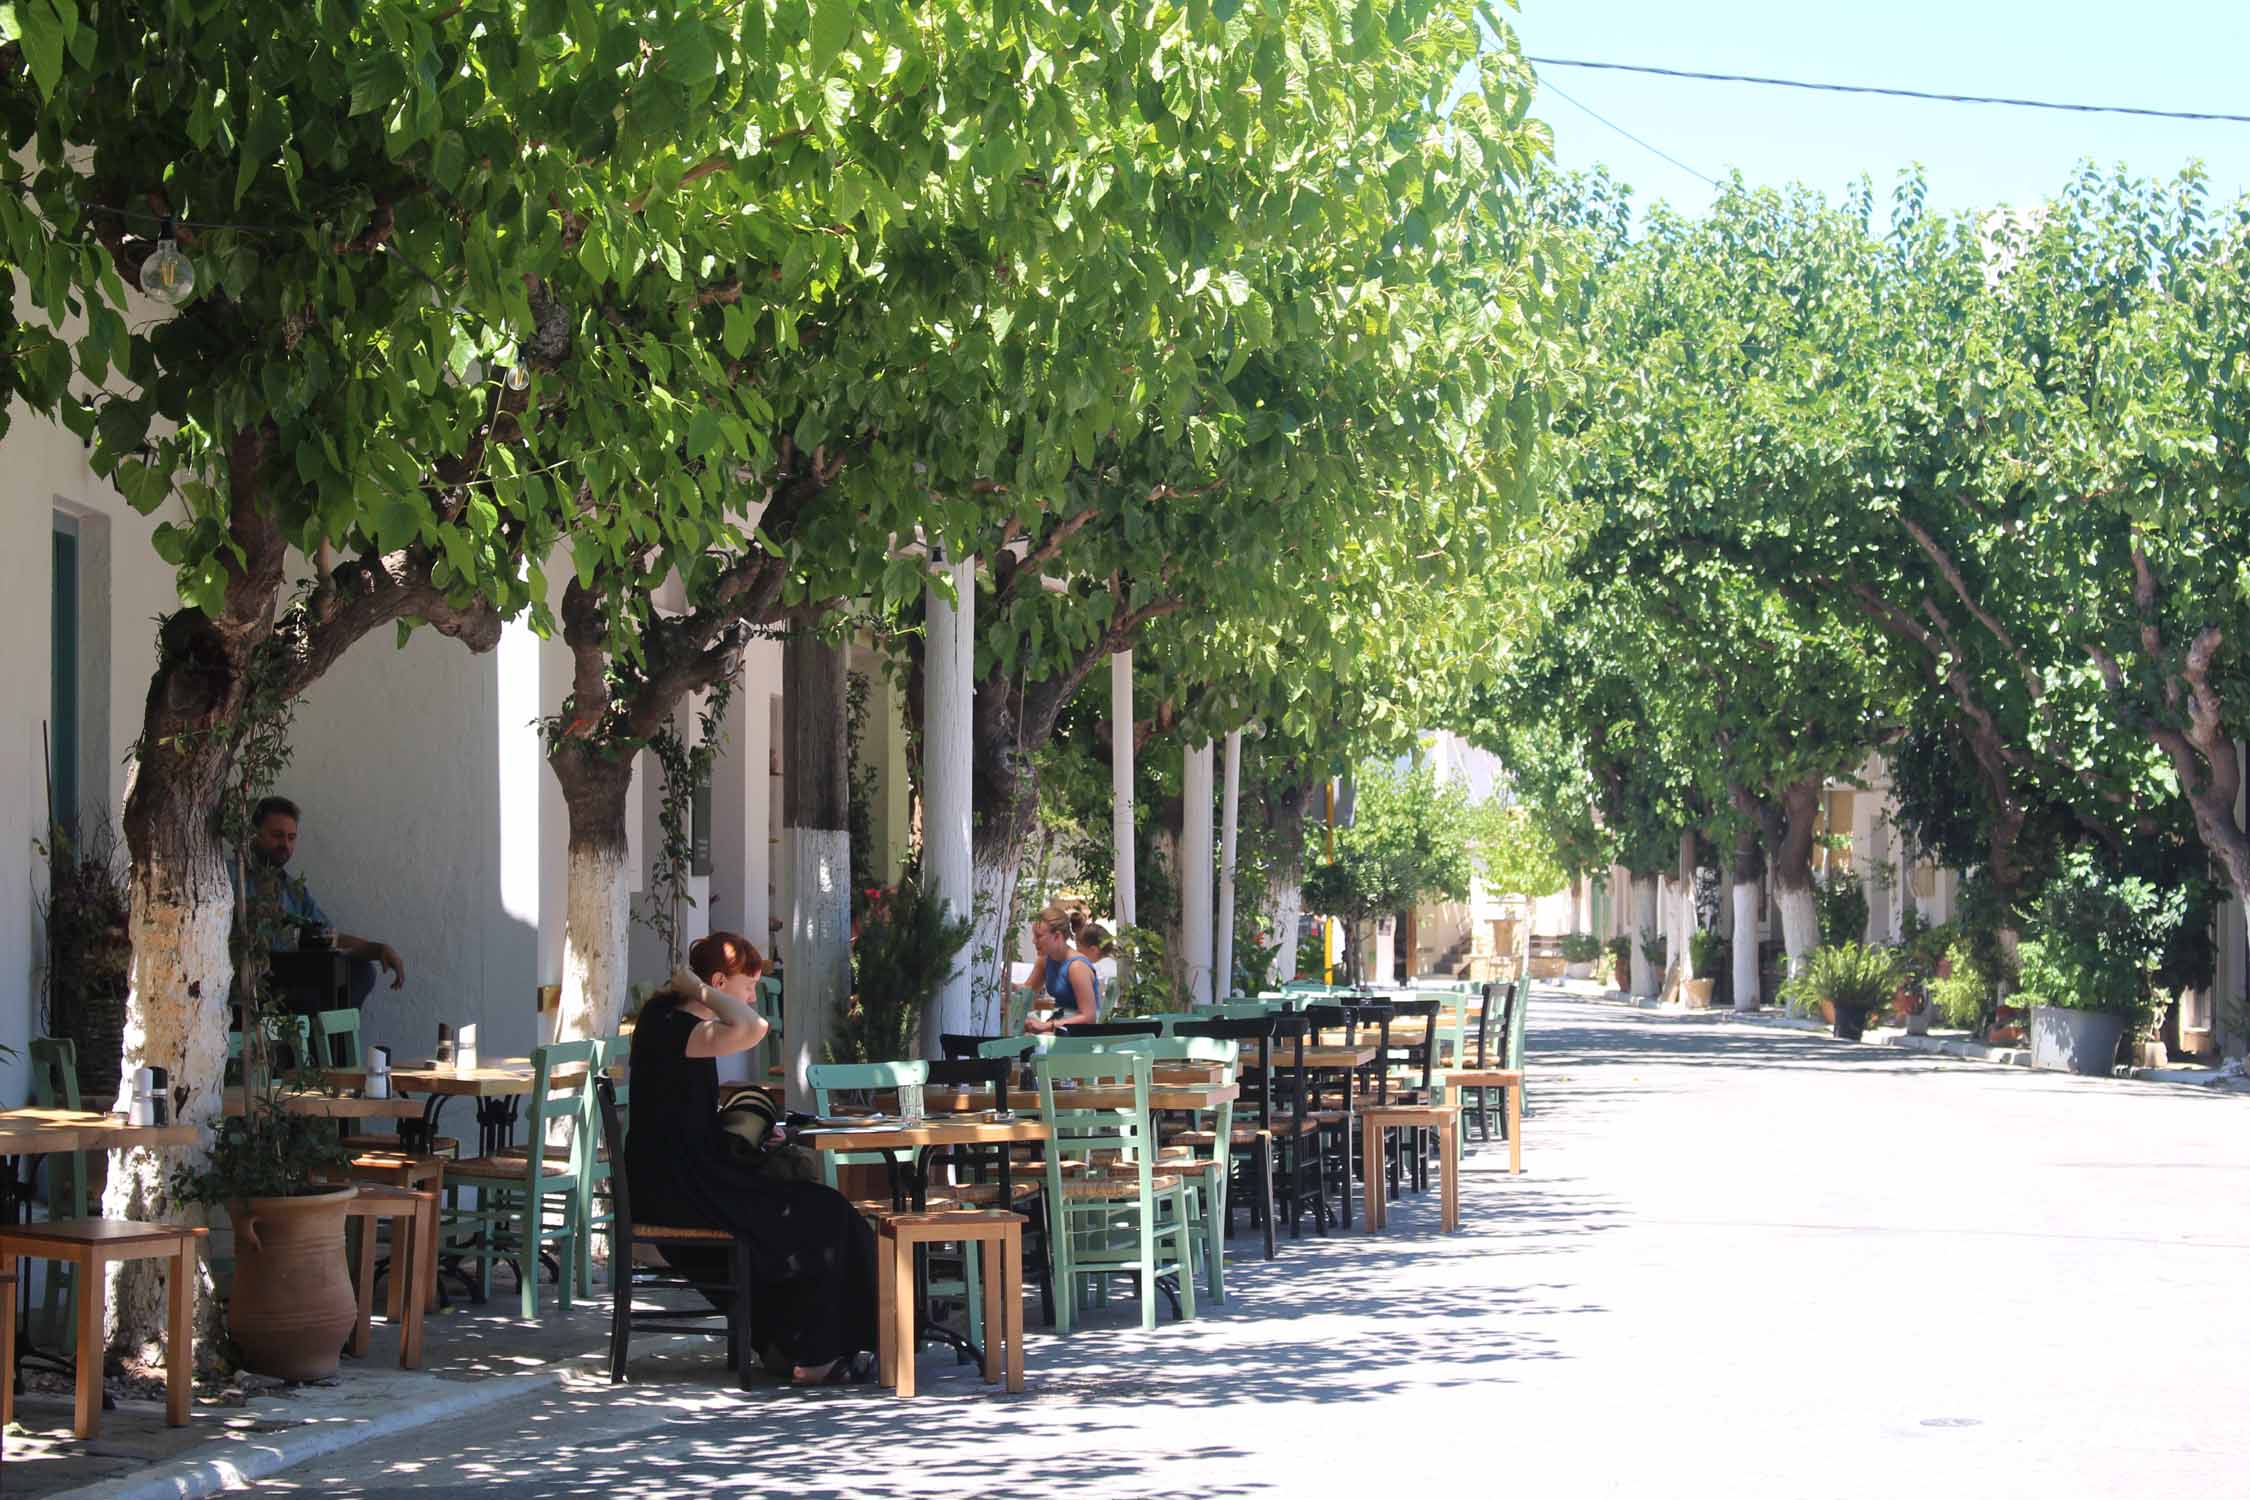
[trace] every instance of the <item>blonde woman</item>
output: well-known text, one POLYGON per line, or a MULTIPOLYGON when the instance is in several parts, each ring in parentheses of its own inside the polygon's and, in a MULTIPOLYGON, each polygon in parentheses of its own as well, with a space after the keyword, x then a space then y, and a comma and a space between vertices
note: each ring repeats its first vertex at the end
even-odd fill
POLYGON ((1074 915, 1057 905, 1048 905, 1035 917, 1031 926, 1032 944, 1041 961, 1033 988, 1043 991, 1054 1002, 1055 1010, 1026 1017, 1025 1028, 1029 1034, 1049 1033, 1076 1024, 1090 1024, 1098 1019, 1101 983, 1092 963, 1074 949, 1074 915))

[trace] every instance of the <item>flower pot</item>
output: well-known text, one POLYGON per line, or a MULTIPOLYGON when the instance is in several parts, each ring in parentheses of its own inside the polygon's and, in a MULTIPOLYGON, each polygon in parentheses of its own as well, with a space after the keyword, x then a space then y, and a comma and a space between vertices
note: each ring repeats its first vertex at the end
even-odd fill
POLYGON ((1707 1009, 1711 1007, 1715 980, 1703 978, 1686 980, 1683 989, 1683 999, 1686 1006, 1692 1009, 1707 1009))
POLYGON ((2114 1013, 2036 1005, 2031 1010, 2031 1038, 2032 1066, 2041 1069, 2071 1072, 2089 1076, 2110 1076, 2115 1066, 2119 1045, 2129 1024, 2126 1017, 2114 1013))
POLYGON ((236 1266, 226 1325, 247 1371, 297 1382, 334 1376, 341 1349, 355 1322, 356 1302, 347 1272, 345 1246, 346 1210, 357 1190, 347 1187, 286 1197, 242 1200, 229 1204, 236 1245, 236 1266))
POLYGON ((1614 988, 1620 991, 1630 990, 1630 971, 1629 964, 1623 960, 1616 963, 1612 976, 1614 988))
POLYGON ((1585 980, 1592 976, 1594 965, 1590 962, 1583 963, 1565 963, 1565 978, 1572 980, 1585 980))
POLYGON ((1870 1007, 1859 1005, 1831 1004, 1824 1001, 1823 1008, 1830 1013, 1832 1035, 1839 1039, 1858 1041, 1862 1038, 1870 1012, 1870 1007))

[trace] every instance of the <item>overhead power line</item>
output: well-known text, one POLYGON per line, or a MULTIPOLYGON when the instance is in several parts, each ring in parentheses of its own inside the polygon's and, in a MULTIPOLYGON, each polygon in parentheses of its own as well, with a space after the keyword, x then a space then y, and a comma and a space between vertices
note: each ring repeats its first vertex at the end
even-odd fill
POLYGON ((1543 80, 1542 87, 1618 134, 1682 171, 1714 188, 1720 186, 1716 180, 1599 113, 1563 91, 1551 82, 1543 80))
POLYGON ((1616 62, 1531 56, 1527 60, 1539 66, 1622 72, 1697 81, 1736 83, 1831 93, 1883 96, 1933 102, 1986 105, 2062 112, 2110 114, 2180 121, 2250 124, 2250 114, 2171 110, 2132 106, 2050 101, 1999 96, 1958 94, 1892 87, 1830 83, 1765 76, 1712 72, 1616 62))

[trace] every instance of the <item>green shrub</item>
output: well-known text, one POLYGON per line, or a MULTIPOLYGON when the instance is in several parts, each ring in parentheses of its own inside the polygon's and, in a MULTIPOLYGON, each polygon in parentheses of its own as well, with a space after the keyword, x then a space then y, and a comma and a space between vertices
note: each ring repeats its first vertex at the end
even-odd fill
POLYGON ((1693 978, 1700 980, 1715 980, 1719 978, 1727 956, 1727 940, 1714 929, 1699 929, 1690 935, 1690 956, 1693 978))
POLYGON ((875 893, 861 919, 853 946, 854 994, 843 1014, 835 1018, 827 1051, 829 1060, 839 1062, 891 1061, 914 1057, 922 1008, 951 975, 972 931, 967 916, 955 917, 941 897, 924 889, 911 871, 896 887, 875 893))
POLYGON ((1652 931, 1644 931, 1639 938, 1640 952, 1651 968, 1661 975, 1668 968, 1668 938, 1652 931))
POLYGON ((1887 1005, 1897 989, 1901 973, 1898 950, 1886 946, 1844 943, 1822 946, 1806 956, 1802 972, 1783 985, 1782 997, 1794 1009, 1808 1013, 1824 1000, 1838 1009, 1877 1009, 1887 1005))
POLYGON ((1931 1003, 1946 1026, 1980 1032, 1988 1025, 1997 1005, 1997 987, 1979 968, 1967 940, 1956 937, 1944 954, 1951 972, 1942 978, 1934 975, 1926 981, 1926 992, 1931 1003))
POLYGON ((2026 1002, 2122 1015, 2136 1021, 2145 1019, 2150 1007, 2152 974, 2187 911, 2187 892, 2179 887, 2160 894, 2150 882, 2137 877, 2114 877, 2099 865, 2090 849, 2072 850, 2040 896, 2027 927, 2029 939, 2019 947, 2020 985, 2026 1002))
POLYGON ((1567 964, 1589 964, 1597 962, 1604 951, 1605 944, 1591 934, 1574 932, 1563 937, 1560 944, 1561 955, 1567 964))
POLYGON ((1631 950, 1629 938, 1619 935, 1608 940, 1604 945, 1614 969, 1623 969, 1629 966, 1631 950))
POLYGON ((1834 946, 1860 943, 1865 936, 1869 917, 1869 905, 1863 881, 1849 871, 1833 872, 1814 886, 1819 928, 1823 945, 1834 946))

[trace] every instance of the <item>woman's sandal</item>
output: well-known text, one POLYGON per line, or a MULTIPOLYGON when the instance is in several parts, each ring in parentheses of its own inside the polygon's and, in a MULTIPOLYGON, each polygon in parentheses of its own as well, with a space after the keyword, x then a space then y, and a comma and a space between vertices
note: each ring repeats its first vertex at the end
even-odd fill
POLYGON ((806 1388, 814 1388, 872 1384, 877 1374, 877 1358, 871 1351, 860 1351, 850 1356, 838 1359, 820 1381, 808 1383, 806 1388))

